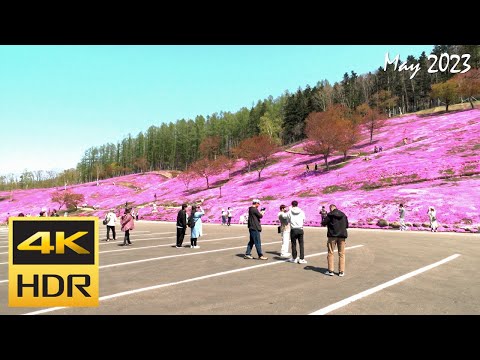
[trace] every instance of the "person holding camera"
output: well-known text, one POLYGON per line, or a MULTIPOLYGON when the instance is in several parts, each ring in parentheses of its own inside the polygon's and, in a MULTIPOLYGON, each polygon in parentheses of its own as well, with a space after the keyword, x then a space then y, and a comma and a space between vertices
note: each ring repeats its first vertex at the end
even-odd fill
POLYGON ((288 220, 288 209, 283 203, 280 207, 280 211, 278 214, 278 218, 280 222, 279 231, 281 235, 282 242, 281 251, 281 256, 286 258, 290 257, 289 249, 290 237, 290 224, 288 220))
POLYGON ((322 225, 327 226, 327 245, 328 253, 327 257, 328 269, 325 273, 325 275, 332 276, 334 275, 334 255, 335 247, 338 247, 339 265, 339 271, 338 276, 343 277, 345 269, 345 243, 348 236, 347 230, 349 225, 347 216, 333 204, 329 205, 330 211, 322 223, 322 225))
POLYGON ((294 263, 305 264, 308 262, 304 258, 304 232, 303 228, 305 219, 305 212, 298 207, 298 202, 294 200, 291 204, 292 206, 290 210, 287 215, 287 217, 291 227, 290 234, 292 250, 292 257, 289 261, 294 263), (296 242, 298 240, 300 252, 300 257, 297 257, 296 242))
POLYGON ((189 226, 191 229, 191 248, 195 248, 197 249, 201 247, 197 243, 197 239, 203 235, 202 222, 201 218, 205 213, 201 206, 202 205, 192 205, 190 217, 188 220, 189 222, 189 226))
POLYGON ((260 234, 262 230, 260 220, 265 213, 266 208, 262 208, 259 212, 258 208, 260 205, 260 199, 254 199, 250 208, 249 206, 248 217, 248 227, 250 235, 250 239, 247 245, 246 253, 243 259, 253 259, 251 252, 254 244, 259 258, 259 260, 268 260, 268 257, 264 256, 261 247, 261 239, 260 234))

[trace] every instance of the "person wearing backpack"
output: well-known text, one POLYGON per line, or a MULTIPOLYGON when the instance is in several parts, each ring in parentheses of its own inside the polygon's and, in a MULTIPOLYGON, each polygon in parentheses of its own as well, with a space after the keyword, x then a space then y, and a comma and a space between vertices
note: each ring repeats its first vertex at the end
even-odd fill
POLYGON ((105 218, 107 229, 107 242, 110 241, 110 229, 112 232, 112 236, 114 241, 116 240, 116 236, 115 225, 117 218, 116 214, 114 213, 114 209, 110 209, 108 213, 106 214, 105 218))
POLYGON ((191 229, 191 248, 201 248, 197 244, 197 239, 202 236, 202 222, 201 217, 205 214, 203 210, 200 205, 192 205, 191 213, 188 221, 188 225, 191 229))

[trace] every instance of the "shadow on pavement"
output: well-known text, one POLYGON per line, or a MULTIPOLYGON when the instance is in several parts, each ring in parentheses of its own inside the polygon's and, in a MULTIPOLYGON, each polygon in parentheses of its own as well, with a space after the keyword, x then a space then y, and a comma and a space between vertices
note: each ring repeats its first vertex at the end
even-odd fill
MULTIPOLYGON (((328 269, 327 268, 311 266, 309 265, 304 267, 305 270, 309 270, 317 272, 324 274, 328 269)), ((330 275, 326 275, 324 276, 328 276, 330 275)))

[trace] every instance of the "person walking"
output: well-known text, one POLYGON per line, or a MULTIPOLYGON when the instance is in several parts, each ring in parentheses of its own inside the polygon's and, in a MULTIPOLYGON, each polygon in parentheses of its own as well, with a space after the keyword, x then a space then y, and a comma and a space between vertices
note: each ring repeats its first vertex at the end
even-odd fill
POLYGON ((290 237, 290 224, 288 220, 288 209, 283 203, 280 207, 280 211, 278 214, 278 218, 280 222, 280 232, 282 241, 281 252, 280 256, 287 258, 291 255, 289 251, 290 237))
POLYGON ((117 220, 117 217, 114 211, 114 209, 110 209, 108 213, 106 214, 105 218, 107 230, 107 237, 106 242, 110 241, 110 231, 112 231, 112 236, 114 242, 116 239, 116 233, 115 224, 117 220))
POLYGON ((255 245, 259 260, 268 260, 268 257, 264 256, 262 251, 261 244, 261 234, 262 228, 260 222, 265 213, 265 209, 263 207, 259 212, 258 208, 260 205, 260 200, 255 198, 252 202, 252 206, 248 210, 248 219, 247 221, 250 237, 245 254, 244 259, 253 259, 251 252, 254 245, 255 245))
POLYGON ((325 206, 322 206, 322 207, 319 213, 321 216, 321 222, 322 224, 324 220, 327 215, 327 210, 326 212, 325 206))
POLYGON ((327 257, 328 269, 325 274, 330 276, 334 276, 334 252, 336 246, 338 248, 339 264, 339 269, 338 276, 343 277, 345 269, 345 243, 348 236, 347 229, 349 226, 347 216, 334 205, 332 203, 329 207, 330 211, 322 223, 322 225, 327 226, 327 245, 328 253, 327 257))
POLYGON ((177 227, 176 244, 176 248, 182 248, 187 226, 187 215, 186 210, 188 206, 184 203, 178 213, 177 216, 176 229, 177 227))
POLYGON ((400 204, 399 207, 399 215, 400 231, 404 231, 408 229, 407 228, 405 222, 405 209, 403 204, 400 204))
POLYGON ((126 207, 124 215, 121 218, 121 230, 125 232, 124 239, 122 246, 128 246, 132 245, 131 241, 130 240, 130 231, 134 229, 134 220, 131 214, 131 209, 126 207))
POLYGON ((191 229, 191 248, 199 248, 201 247, 197 245, 197 239, 202 236, 203 232, 202 226, 202 222, 201 217, 205 214, 203 209, 202 209, 200 205, 192 205, 191 214, 189 220, 189 225, 191 229))
POLYGON ((232 210, 231 207, 228 207, 227 212, 227 226, 230 226, 231 224, 231 220, 233 216, 232 210))
POLYGON ((431 230, 433 232, 437 232, 438 224, 436 217, 436 211, 434 207, 432 206, 430 206, 428 211, 427 213, 429 217, 431 230))
POLYGON ((305 212, 298 207, 298 202, 294 200, 291 204, 292 206, 290 210, 287 215, 287 218, 290 225, 290 233, 292 252, 292 258, 288 261, 295 263, 304 264, 308 262, 304 258, 304 232, 303 228, 305 219, 305 212), (300 257, 297 257, 296 243, 298 239, 300 253, 300 257))
POLYGON ((227 221, 227 213, 224 208, 222 208, 221 212, 222 224, 220 225, 226 225, 227 221))

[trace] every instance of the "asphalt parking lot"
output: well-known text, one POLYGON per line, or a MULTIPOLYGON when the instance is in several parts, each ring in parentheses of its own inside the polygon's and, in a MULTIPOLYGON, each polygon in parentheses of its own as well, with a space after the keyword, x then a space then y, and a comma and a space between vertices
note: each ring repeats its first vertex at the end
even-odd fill
MULTIPOLYGON (((175 248, 175 223, 138 221, 131 235, 132 246, 121 247, 123 236, 117 224, 117 241, 105 242, 105 226, 100 225, 100 306, 92 308, 21 308, 8 306, 8 236, 5 228, 0 228, 0 314, 179 314, 208 315, 236 314, 302 315, 413 314, 480 314, 480 277, 476 276, 480 269, 480 234, 437 233, 406 231, 350 229, 346 245, 346 268, 344 277, 323 275, 326 268, 326 228, 305 228, 305 251, 307 264, 290 263, 279 257, 280 239, 275 226, 264 226, 262 233, 262 246, 268 261, 243 259, 248 239, 248 228, 244 225, 223 226, 215 224, 203 224, 204 236, 198 239, 199 249, 191 249, 188 229, 183 248, 175 248)), ((338 272, 338 255, 334 262, 338 272)), ((252 255, 257 256, 254 249, 252 255)))

